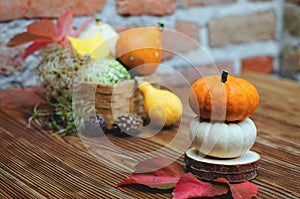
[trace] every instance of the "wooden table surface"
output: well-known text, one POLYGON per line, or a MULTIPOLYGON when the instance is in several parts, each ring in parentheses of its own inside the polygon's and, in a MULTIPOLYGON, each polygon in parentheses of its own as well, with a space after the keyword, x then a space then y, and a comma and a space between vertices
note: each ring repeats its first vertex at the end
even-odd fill
MULTIPOLYGON (((63 198, 171 198, 171 191, 155 191, 138 186, 118 187, 114 186, 129 174, 127 169, 131 170, 138 160, 146 159, 150 151, 153 155, 163 147, 170 144, 173 139, 176 141, 159 154, 175 159, 183 165, 183 150, 181 146, 189 142, 188 127, 191 120, 194 116, 193 112, 186 111, 183 116, 181 133, 178 133, 178 125, 170 129, 164 129, 156 135, 148 138, 128 137, 118 137, 110 134, 104 137, 82 140, 77 137, 67 137, 61 138, 53 134, 43 132, 39 126, 33 125, 30 129, 26 129, 27 120, 33 107, 28 107, 24 101, 24 106, 17 106, 8 108, 4 106, 0 108, 0 198, 48 198, 52 197, 63 198), (109 148, 108 141, 119 147, 119 150, 109 148), (131 156, 120 153, 120 150, 135 154, 131 156), (119 169, 114 168, 113 165, 117 166, 119 169), (176 134, 181 134, 177 138, 176 134)), ((246 74, 241 76, 254 84, 257 88, 261 97, 258 109, 251 117, 258 129, 258 135, 255 143, 251 150, 255 151, 261 155, 260 165, 257 178, 251 181, 259 186, 259 198, 300 198, 300 84, 288 80, 272 78, 264 75, 246 74)), ((186 96, 188 88, 177 86, 179 95, 186 96)), ((22 99, 22 94, 20 93, 14 96, 22 99)))

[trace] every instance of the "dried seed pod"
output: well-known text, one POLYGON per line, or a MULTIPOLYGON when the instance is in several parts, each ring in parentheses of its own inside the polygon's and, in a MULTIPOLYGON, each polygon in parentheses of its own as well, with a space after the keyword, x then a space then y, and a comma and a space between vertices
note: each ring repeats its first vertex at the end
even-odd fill
POLYGON ((84 135, 95 137, 99 134, 99 129, 101 128, 104 133, 107 129, 107 127, 105 119, 100 115, 96 114, 97 115, 92 115, 85 119, 84 123, 84 127, 83 134, 84 135))
POLYGON ((120 136, 121 135, 132 135, 138 133, 138 129, 143 126, 143 121, 141 117, 137 115, 128 114, 124 114, 126 115, 118 116, 113 125, 114 129, 116 129, 120 136))

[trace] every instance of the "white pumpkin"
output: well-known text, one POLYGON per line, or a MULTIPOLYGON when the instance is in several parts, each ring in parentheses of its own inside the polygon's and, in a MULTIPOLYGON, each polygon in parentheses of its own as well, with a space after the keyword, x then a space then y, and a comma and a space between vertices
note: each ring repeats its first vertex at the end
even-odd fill
POLYGON ((98 18, 96 22, 91 24, 84 30, 80 33, 79 38, 84 39, 90 38, 94 38, 96 35, 100 33, 100 36, 104 39, 108 41, 111 54, 115 57, 116 55, 116 43, 119 37, 119 36, 116 32, 109 24, 105 23, 100 20, 99 21, 98 18))
POLYGON ((257 130, 255 125, 252 120, 248 118, 238 123, 214 123, 203 121, 199 122, 199 118, 197 117, 192 120, 190 127, 190 136, 193 141, 194 147, 200 152, 206 155, 214 157, 223 158, 234 158, 240 156, 250 149, 253 145, 256 138, 256 134, 257 130))

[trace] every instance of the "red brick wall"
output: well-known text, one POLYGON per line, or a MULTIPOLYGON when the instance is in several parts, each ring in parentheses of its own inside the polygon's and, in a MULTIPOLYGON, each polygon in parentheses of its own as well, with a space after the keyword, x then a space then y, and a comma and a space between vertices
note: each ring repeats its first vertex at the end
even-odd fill
MULTIPOLYGON (((164 46, 173 51, 189 54, 191 61, 198 68, 202 69, 212 67, 210 63, 199 63, 201 58, 197 57, 197 50, 199 46, 203 47, 217 64, 216 70, 221 65, 231 71, 236 72, 253 71, 267 73, 289 71, 299 71, 300 48, 289 45, 280 53, 284 32, 294 38, 300 37, 300 9, 298 5, 300 1, 288 0, 284 2, 294 6, 283 7, 275 0, 153 0, 75 0, 53 0, 49 1, 33 0, 1 0, 0 5, 0 25, 10 23, 13 19, 44 17, 57 17, 66 9, 70 9, 76 15, 92 15, 96 13, 110 22, 117 30, 125 30, 131 27, 143 26, 151 21, 165 21, 168 28, 181 32, 184 36, 174 38, 172 33, 164 32, 164 46), (286 23, 286 21, 294 21, 290 19, 296 19, 294 23, 286 23), (282 30, 284 26, 287 31, 282 30), (195 51, 194 55, 190 53, 195 51)), ((11 52, 2 44, 13 35, 7 35, 2 37, 0 28, 0 50, 2 61, 1 65, 7 68, 20 64, 20 60, 16 54, 11 52), (10 57, 13 53, 15 58, 10 57)), ((171 65, 179 65, 170 52, 164 52, 164 59, 171 65)), ((206 69, 212 72, 213 69, 206 69)))
POLYGON ((292 3, 288 5, 290 6, 286 6, 284 10, 284 15, 283 19, 284 21, 285 35, 281 54, 280 59, 280 73, 289 77, 293 77, 299 80, 300 78, 300 41, 300 1, 298 0, 288 0, 287 2, 292 3))
POLYGON ((175 4, 175 0, 141 0, 116 0, 116 2, 117 12, 122 15, 154 15, 161 16, 170 14, 174 13, 174 12, 176 8, 175 4))
POLYGON ((63 11, 67 9, 72 11, 74 15, 88 15, 93 14, 101 11, 104 4, 105 4, 105 0, 0 0, 0 21, 4 21, 22 18, 46 17, 56 17, 60 15, 63 11))
POLYGON ((210 46, 213 47, 224 46, 232 44, 245 43, 250 42, 256 40, 263 40, 274 39, 276 34, 276 18, 272 12, 265 12, 263 13, 258 13, 250 15, 244 15, 230 16, 216 19, 212 20, 209 24, 209 36, 210 46))

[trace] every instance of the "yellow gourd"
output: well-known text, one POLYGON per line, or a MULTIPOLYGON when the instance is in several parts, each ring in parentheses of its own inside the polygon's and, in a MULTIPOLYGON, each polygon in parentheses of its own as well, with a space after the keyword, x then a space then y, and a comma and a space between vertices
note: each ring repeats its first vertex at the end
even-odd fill
MULTIPOLYGON (((108 43, 111 55, 112 56, 114 57, 116 54, 116 43, 119 37, 119 36, 116 32, 109 24, 105 23, 100 19, 96 19, 96 21, 88 26, 87 28, 80 33, 79 38, 82 39, 94 38, 98 34, 108 43)), ((99 45, 99 48, 103 48, 103 46, 99 45)))
POLYGON ((168 126, 172 125, 174 123, 179 119, 180 119, 182 112, 182 105, 180 99, 173 93, 167 90, 158 89, 153 87, 149 82, 144 81, 139 84, 138 88, 140 92, 141 92, 144 98, 144 107, 145 111, 151 119, 151 123, 161 126, 161 125, 168 126))

